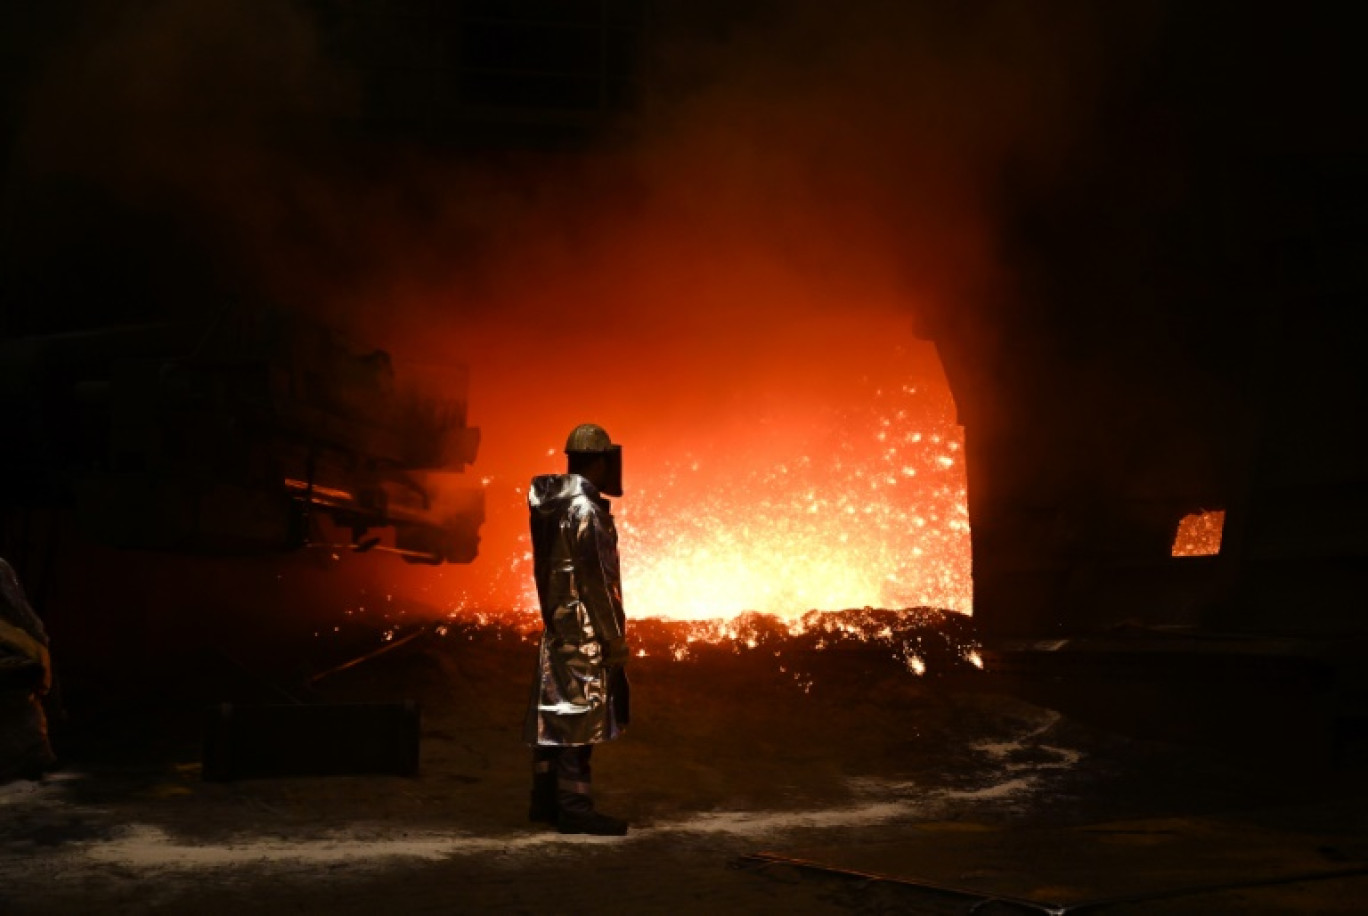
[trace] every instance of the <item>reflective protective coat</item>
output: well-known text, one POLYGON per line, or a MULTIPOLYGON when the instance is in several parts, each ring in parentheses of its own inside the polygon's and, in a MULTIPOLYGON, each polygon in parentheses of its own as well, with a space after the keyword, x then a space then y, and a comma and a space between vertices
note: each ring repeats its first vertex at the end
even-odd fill
POLYGON ((625 618, 622 604, 616 530, 608 502, 583 476, 569 474, 534 477, 529 494, 535 578, 544 627, 524 732, 526 743, 542 746, 591 745, 616 738, 628 723, 629 686, 621 663, 626 657, 625 618))

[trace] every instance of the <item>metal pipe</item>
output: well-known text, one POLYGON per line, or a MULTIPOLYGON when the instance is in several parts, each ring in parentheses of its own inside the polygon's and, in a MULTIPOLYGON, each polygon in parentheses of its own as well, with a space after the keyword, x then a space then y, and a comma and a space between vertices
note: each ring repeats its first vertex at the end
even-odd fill
POLYGON ((970 898, 978 901, 970 911, 988 903, 1004 903, 1058 916, 1069 911, 1065 905, 993 893, 934 882, 917 878, 907 878, 868 872, 765 852, 740 856, 742 861, 755 863, 761 868, 777 865, 785 865, 800 869, 863 879, 867 881, 883 882, 970 898))
POLYGON ((313 676, 308 680, 308 684, 312 685, 326 678, 366 662, 396 649, 408 643, 427 632, 428 627, 424 626, 400 638, 391 641, 374 650, 313 676))

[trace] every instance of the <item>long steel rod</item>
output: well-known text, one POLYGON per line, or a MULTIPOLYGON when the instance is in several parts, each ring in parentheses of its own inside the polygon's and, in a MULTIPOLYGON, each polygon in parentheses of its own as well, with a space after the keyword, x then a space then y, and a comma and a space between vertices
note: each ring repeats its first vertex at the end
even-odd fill
POLYGON ((324 671, 309 678, 308 683, 313 685, 324 679, 388 653, 408 643, 427 632, 428 627, 424 626, 402 637, 384 644, 378 648, 332 668, 324 671))
POLYGON ((1368 875, 1368 866, 1357 866, 1349 868, 1302 873, 1203 885, 1194 885, 1162 891, 1140 893, 1127 896, 1084 901, 1068 906, 1064 912, 1073 913, 1115 905, 1149 901, 1259 887, 1292 884, 1368 875))
POLYGON ((859 878, 869 881, 884 882, 971 898, 979 901, 975 908, 986 903, 1005 903, 1057 916, 1068 911, 1064 905, 1028 899, 939 883, 917 878, 906 878, 864 871, 765 852, 741 856, 742 861, 753 862, 765 867, 772 865, 784 865, 801 869, 859 878))

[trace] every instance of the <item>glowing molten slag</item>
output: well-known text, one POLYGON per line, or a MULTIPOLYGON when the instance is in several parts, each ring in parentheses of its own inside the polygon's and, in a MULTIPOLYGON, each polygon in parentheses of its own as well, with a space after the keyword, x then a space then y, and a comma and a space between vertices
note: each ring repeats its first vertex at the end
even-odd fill
POLYGON ((1219 554, 1221 545, 1225 518, 1225 510, 1204 510, 1186 516, 1180 521, 1170 553, 1175 557, 1200 556, 1211 556, 1219 554))
MULTIPOLYGON (((908 384, 872 391, 868 406, 787 418, 757 418, 753 434, 733 446, 642 468, 644 454, 632 453, 628 496, 615 502, 623 561, 624 597, 630 616, 702 620, 756 611, 794 620, 812 609, 932 607, 968 613, 972 611, 971 560, 962 429, 955 424, 949 397, 908 384), (809 446, 795 451, 796 440, 809 446)), ((525 568, 509 570, 531 585, 530 555, 523 554, 525 568)), ((524 592, 528 607, 535 607, 535 591, 524 592)))
POLYGON ((793 456, 792 461, 712 474, 705 460, 672 466, 649 487, 644 481, 630 506, 625 499, 621 514, 625 593, 639 613, 694 619, 729 615, 751 610, 790 616, 812 609, 927 606, 970 612, 968 526, 960 429, 950 426, 931 431, 913 428, 907 411, 893 409, 880 415, 852 419, 837 447, 793 456))

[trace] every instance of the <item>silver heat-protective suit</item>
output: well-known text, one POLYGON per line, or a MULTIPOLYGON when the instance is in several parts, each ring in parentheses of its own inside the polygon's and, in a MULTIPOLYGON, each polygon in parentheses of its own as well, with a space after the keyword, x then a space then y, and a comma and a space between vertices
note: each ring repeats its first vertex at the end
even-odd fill
POLYGON ((629 689, 623 665, 626 656, 625 619, 622 603, 616 529, 608 502, 587 479, 575 474, 535 476, 529 494, 535 579, 544 626, 524 733, 525 742, 538 746, 572 746, 601 743, 616 738, 628 724, 629 689))

